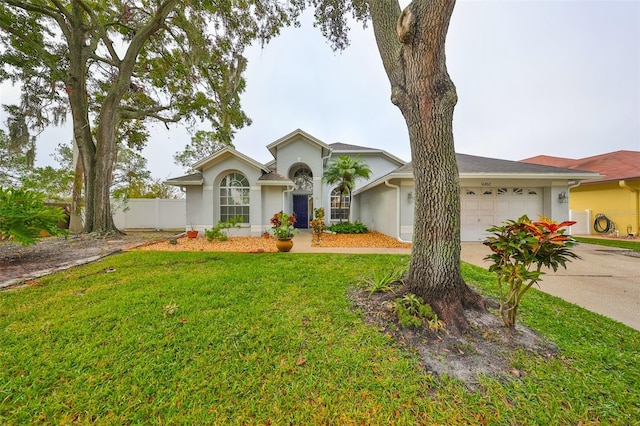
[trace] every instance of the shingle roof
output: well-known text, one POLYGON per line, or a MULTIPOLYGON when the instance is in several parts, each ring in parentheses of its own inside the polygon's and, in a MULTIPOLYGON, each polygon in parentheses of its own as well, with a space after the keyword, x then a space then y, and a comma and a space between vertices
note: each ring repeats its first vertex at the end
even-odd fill
POLYGON ((263 174, 259 179, 259 180, 270 181, 288 181, 290 180, 286 177, 273 171, 271 171, 271 172, 263 174))
POLYGON ((334 143, 332 143, 328 145, 334 151, 381 151, 378 149, 354 145, 338 142, 334 143))
MULTIPOLYGON (((460 175, 461 174, 532 174, 567 173, 571 174, 579 171, 563 168, 544 165, 523 163, 522 162, 476 156, 465 154, 456 153, 456 159, 460 175)), ((393 171, 393 173, 413 173, 413 164, 410 162, 393 171)))
POLYGON ((202 185, 203 181, 203 177, 201 173, 197 172, 192 174, 182 176, 168 179, 164 182, 167 184, 176 186, 195 185, 202 185))
POLYGON ((340 154, 341 152, 346 153, 379 153, 385 156, 390 159, 394 162, 398 164, 403 164, 404 161, 382 149, 376 148, 366 147, 354 145, 338 142, 327 145, 331 148, 333 153, 340 154))
MULTIPOLYGON (((558 179, 570 181, 575 181, 597 177, 597 173, 542 165, 522 163, 522 162, 488 158, 456 153, 456 157, 460 178, 520 179, 558 179)), ((383 183, 391 179, 405 179, 413 177, 413 162, 408 162, 386 175, 356 190, 354 194, 360 193, 383 183)))
MULTIPOLYGON (((548 156, 542 155, 521 160, 524 163, 549 164, 572 169, 586 170, 599 173, 603 175, 603 179, 596 182, 603 182, 615 180, 631 179, 640 178, 640 151, 622 150, 579 159, 572 159, 548 156)), ((582 183, 595 183, 595 181, 586 181, 582 183)))
POLYGON ((456 153, 456 158, 460 173, 543 173, 570 173, 574 171, 567 168, 553 167, 555 166, 525 163, 517 161, 489 158, 456 153))
POLYGON ((276 171, 271 171, 268 173, 264 173, 258 180, 258 184, 267 185, 294 185, 294 182, 288 178, 282 175, 275 172, 276 171))

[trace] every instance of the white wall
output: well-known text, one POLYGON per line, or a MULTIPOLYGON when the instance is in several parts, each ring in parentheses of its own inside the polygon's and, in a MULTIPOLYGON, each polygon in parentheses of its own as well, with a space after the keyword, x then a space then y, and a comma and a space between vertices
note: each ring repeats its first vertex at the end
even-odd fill
POLYGON ((186 199, 130 199, 124 204, 117 201, 111 201, 114 208, 114 212, 113 217, 116 227, 123 230, 130 229, 154 229, 158 230, 169 229, 184 229, 186 221, 186 199))
POLYGON ((397 238, 398 232, 397 191, 395 188, 391 188, 384 185, 379 185, 369 191, 356 195, 358 207, 359 219, 369 230, 375 231, 397 238))

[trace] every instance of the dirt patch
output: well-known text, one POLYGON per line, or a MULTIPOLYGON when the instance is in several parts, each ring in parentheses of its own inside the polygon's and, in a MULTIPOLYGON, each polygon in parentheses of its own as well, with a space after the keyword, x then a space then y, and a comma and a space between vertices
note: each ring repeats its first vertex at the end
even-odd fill
POLYGON ((71 235, 67 238, 55 237, 43 238, 35 245, 25 246, 9 241, 0 241, 0 285, 21 278, 28 279, 44 275, 52 271, 73 265, 83 260, 102 256, 144 243, 166 239, 176 234, 175 232, 129 232, 125 235, 103 237, 95 235, 71 235))
POLYGON ((426 371, 436 375, 447 375, 461 380, 471 389, 477 388, 479 375, 485 375, 501 378, 517 378, 526 376, 527 372, 513 367, 512 362, 513 356, 519 349, 538 357, 551 358, 557 356, 557 348, 551 343, 546 341, 529 329, 518 325, 514 331, 505 327, 497 315, 491 312, 466 311, 466 316, 472 326, 469 332, 462 335, 455 335, 444 330, 434 331, 425 326, 418 328, 405 328, 398 323, 397 317, 390 307, 391 303, 401 295, 390 292, 377 293, 370 295, 359 288, 349 294, 357 309, 361 309, 366 321, 377 326, 386 334, 400 343, 416 350, 426 371))

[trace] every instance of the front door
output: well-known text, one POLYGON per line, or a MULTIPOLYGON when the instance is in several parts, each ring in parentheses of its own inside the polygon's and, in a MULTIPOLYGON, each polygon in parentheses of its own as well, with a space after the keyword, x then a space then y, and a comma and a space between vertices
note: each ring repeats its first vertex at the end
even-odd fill
POLYGON ((293 195, 293 211, 296 215, 296 219, 295 228, 307 229, 309 224, 309 195, 293 195))

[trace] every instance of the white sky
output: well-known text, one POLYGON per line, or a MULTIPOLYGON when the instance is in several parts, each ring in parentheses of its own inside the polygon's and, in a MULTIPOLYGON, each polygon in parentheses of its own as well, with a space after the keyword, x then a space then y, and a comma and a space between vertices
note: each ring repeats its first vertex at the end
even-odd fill
MULTIPOLYGON (((521 1, 459 0, 451 21, 447 44, 448 70, 457 88, 459 99, 454 118, 456 152, 489 157, 516 160, 541 154, 573 158, 579 158, 619 150, 640 150, 640 1, 521 1)), ((390 88, 379 57, 371 28, 363 31, 358 23, 352 24, 351 45, 345 52, 334 53, 308 18, 301 28, 290 28, 263 49, 256 47, 248 52, 247 87, 242 104, 254 123, 236 134, 236 149, 263 163, 273 159, 265 146, 299 127, 327 143, 340 142, 381 148, 407 161, 411 159, 406 127, 400 112, 389 100, 390 88)), ((184 128, 173 126, 169 132, 157 124, 152 126, 152 138, 144 153, 153 176, 163 178, 179 176, 184 171, 173 163, 173 157, 191 138, 184 128)), ((49 130, 40 136, 38 148, 38 165, 54 164, 50 154, 58 143, 72 139, 69 126, 49 130)), ((17 102, 16 89, 5 83, 0 88, 0 103, 17 102)), ((6 129, 5 116, 0 113, 0 128, 6 129)))

